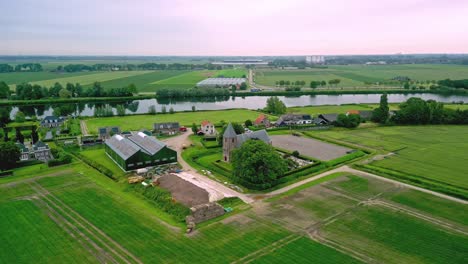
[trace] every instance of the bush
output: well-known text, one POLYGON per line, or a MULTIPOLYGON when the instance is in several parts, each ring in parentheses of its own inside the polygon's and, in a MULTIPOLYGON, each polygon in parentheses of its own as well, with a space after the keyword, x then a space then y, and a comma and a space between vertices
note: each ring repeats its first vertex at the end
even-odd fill
POLYGON ((71 163, 72 159, 72 156, 69 154, 63 151, 58 151, 55 149, 51 149, 52 154, 55 158, 47 162, 48 167, 52 167, 62 165, 71 163))
POLYGON ((293 156, 297 158, 300 156, 300 153, 296 150, 292 152, 292 156, 293 156))
POLYGON ((7 170, 5 171, 0 171, 0 178, 3 177, 9 176, 13 175, 13 170, 7 170))

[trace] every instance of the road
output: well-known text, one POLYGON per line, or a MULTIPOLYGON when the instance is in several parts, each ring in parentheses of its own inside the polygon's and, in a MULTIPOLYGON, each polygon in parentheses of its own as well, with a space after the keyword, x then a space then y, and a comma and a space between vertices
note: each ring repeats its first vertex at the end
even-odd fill
MULTIPOLYGON (((182 158, 181 154, 184 146, 190 146, 191 142, 188 137, 192 133, 189 128, 188 131, 180 135, 163 140, 168 146, 177 151, 178 162, 180 163, 184 171, 193 176, 191 180, 200 182, 200 185, 207 186, 211 189, 215 190, 220 193, 225 197, 238 197, 245 202, 249 204, 256 200, 251 197, 260 196, 254 194, 250 195, 238 192, 206 176, 199 173, 186 162, 182 158)), ((464 204, 468 204, 468 201, 419 187, 397 181, 374 174, 354 169, 346 165, 334 169, 292 184, 280 189, 260 195, 263 197, 270 197, 278 195, 312 181, 316 180, 331 174, 341 172, 347 172, 354 175, 375 178, 387 182, 406 187, 407 188, 423 192, 445 199, 464 204)))
POLYGON ((186 178, 188 173, 192 176, 190 181, 195 182, 199 182, 201 186, 209 186, 210 190, 215 190, 220 193, 225 197, 238 197, 246 203, 250 204, 254 202, 254 200, 245 194, 236 191, 204 175, 200 174, 197 170, 193 168, 182 158, 181 154, 184 146, 190 146, 191 142, 188 138, 192 133, 190 128, 188 128, 188 131, 180 135, 163 140, 167 145, 169 147, 177 151, 177 158, 179 163, 182 167, 185 173, 180 174, 181 178, 186 178))
POLYGON ((374 178, 408 188, 426 193, 445 199, 464 204, 468 204, 468 201, 436 192, 426 189, 412 185, 404 183, 381 176, 374 174, 354 169, 346 165, 340 167, 309 178, 304 180, 266 194, 266 196, 273 196, 281 194, 290 190, 297 187, 307 183, 321 178, 334 173, 342 172, 346 172, 350 173, 354 175, 374 178))
POLYGON ((85 136, 89 134, 88 131, 87 126, 84 120, 80 120, 80 126, 82 135, 85 136))

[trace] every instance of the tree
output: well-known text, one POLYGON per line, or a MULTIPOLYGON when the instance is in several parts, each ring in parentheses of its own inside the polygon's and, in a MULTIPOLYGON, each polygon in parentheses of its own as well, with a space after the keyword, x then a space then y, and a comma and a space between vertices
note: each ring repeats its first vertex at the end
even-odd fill
POLYGON ((148 107, 148 114, 152 114, 153 115, 157 113, 155 105, 152 105, 148 107))
POLYGON ((194 123, 192 123, 192 128, 191 128, 193 133, 196 134, 198 131, 198 126, 194 123))
POLYGON ((71 92, 65 88, 62 88, 59 92, 59 97, 62 98, 70 98, 72 96, 72 92, 71 92))
POLYGON ((379 107, 373 110, 372 117, 372 121, 379 123, 386 123, 389 117, 389 113, 388 98, 387 94, 383 94, 380 99, 380 103, 379 107))
POLYGON ((37 130, 37 128, 34 124, 34 126, 32 126, 32 130, 31 135, 32 143, 35 144, 38 140, 39 138, 37 130))
POLYGON ((327 85, 326 81, 321 81, 320 83, 320 87, 321 85, 322 87, 327 85))
POLYGON ((24 136, 21 132, 20 128, 16 128, 16 141, 22 143, 24 143, 24 136))
POLYGON ((320 84, 320 82, 315 81, 311 81, 310 84, 310 88, 314 89, 318 87, 320 84))
POLYGON ((278 97, 274 96, 267 99, 267 104, 265 108, 265 111, 270 113, 278 115, 279 114, 284 114, 286 111, 286 107, 285 105, 278 97))
POLYGON ((355 114, 346 115, 344 114, 339 114, 336 121, 335 120, 335 125, 339 127, 354 128, 360 125, 361 119, 359 115, 355 114))
POLYGON ((409 89, 410 87, 410 85, 407 81, 404 85, 404 89, 409 89))
POLYGON ((18 111, 15 115, 15 122, 21 123, 25 122, 26 118, 24 113, 20 111, 18 111))
POLYGON ((8 98, 10 96, 11 92, 9 87, 6 83, 2 81, 1 83, 0 81, 0 98, 8 98))
POLYGON ((192 112, 195 112, 196 110, 196 108, 193 104, 192 108, 192 112))
POLYGON ((170 107, 169 112, 170 114, 174 114, 174 110, 173 107, 170 107))
POLYGON ((300 153, 296 150, 292 152, 292 156, 298 158, 300 155, 300 153))
POLYGON ((405 102, 399 105, 400 110, 396 114, 393 118, 395 122, 403 124, 426 124, 430 122, 430 112, 428 107, 426 101, 420 98, 412 97, 405 102))
POLYGON ((11 169, 16 167, 16 163, 19 159, 21 154, 20 155, 20 150, 17 145, 13 142, 9 141, 7 142, 0 142, 0 170, 6 170, 11 169))
POLYGON ((269 145, 260 140, 248 140, 242 144, 239 148, 233 150, 231 164, 232 162, 234 181, 247 182, 255 184, 271 184, 276 180, 281 177, 287 172, 288 168, 286 163, 270 144, 269 145))
POLYGON ((244 82, 242 82, 240 86, 240 90, 246 90, 247 88, 247 84, 244 82))
POLYGON ((120 116, 125 116, 126 112, 126 110, 124 106, 120 104, 116 106, 117 115, 120 116))
POLYGON ((166 106, 162 106, 161 111, 162 114, 166 114, 167 112, 166 106))
POLYGON ((246 120, 244 124, 245 124, 245 127, 249 127, 253 125, 253 122, 249 119, 247 120, 246 120))
POLYGON ((284 86, 285 85, 285 81, 284 80, 280 80, 279 83, 280 86, 284 86))

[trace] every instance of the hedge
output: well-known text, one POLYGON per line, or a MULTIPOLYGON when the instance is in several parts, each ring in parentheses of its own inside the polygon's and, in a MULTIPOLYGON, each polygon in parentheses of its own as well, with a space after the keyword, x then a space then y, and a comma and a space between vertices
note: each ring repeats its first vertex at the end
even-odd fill
POLYGON ((190 210, 183 205, 173 200, 170 192, 161 188, 155 187, 146 187, 140 184, 136 184, 132 186, 134 191, 143 195, 147 199, 153 202, 154 205, 158 208, 174 217, 176 221, 180 222, 184 222, 186 216, 190 214, 190 210))
POLYGON ((84 162, 90 166, 94 168, 99 171, 106 176, 114 180, 117 180, 113 175, 112 171, 93 160, 90 159, 79 153, 76 153, 77 156, 84 162))
POLYGON ((4 171, 0 171, 0 177, 4 177, 13 175, 13 170, 8 170, 4 171))
POLYGON ((327 166, 331 166, 330 167, 338 165, 363 156, 366 155, 363 151, 359 150, 341 157, 325 162, 327 166))

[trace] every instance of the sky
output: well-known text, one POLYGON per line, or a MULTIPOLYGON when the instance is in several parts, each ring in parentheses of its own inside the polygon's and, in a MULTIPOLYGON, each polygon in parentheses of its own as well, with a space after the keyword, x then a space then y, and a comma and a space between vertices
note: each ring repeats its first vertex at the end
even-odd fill
POLYGON ((468 0, 264 0, 79 0, 0 0, 0 55, 124 55, 237 56, 322 55, 421 53, 468 53, 468 0))

